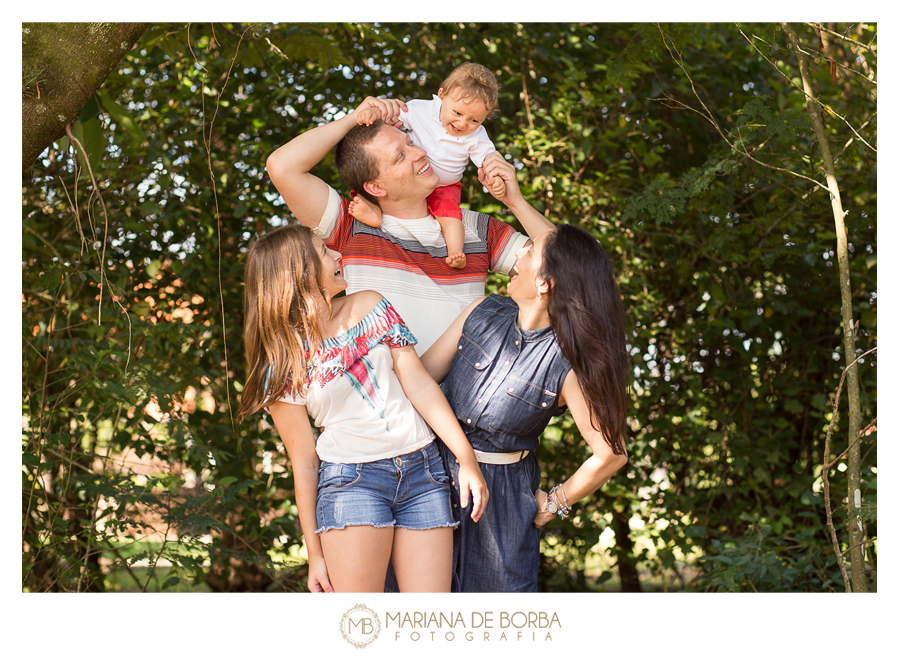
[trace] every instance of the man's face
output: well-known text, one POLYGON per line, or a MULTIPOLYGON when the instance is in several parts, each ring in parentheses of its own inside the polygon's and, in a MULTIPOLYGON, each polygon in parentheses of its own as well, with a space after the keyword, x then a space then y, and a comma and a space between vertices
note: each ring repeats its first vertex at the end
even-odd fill
POLYGON ((412 144, 409 135, 391 126, 384 126, 367 147, 375 156, 379 165, 380 173, 376 181, 387 194, 382 199, 390 201, 423 201, 432 192, 439 182, 439 176, 430 165, 425 150, 412 144))

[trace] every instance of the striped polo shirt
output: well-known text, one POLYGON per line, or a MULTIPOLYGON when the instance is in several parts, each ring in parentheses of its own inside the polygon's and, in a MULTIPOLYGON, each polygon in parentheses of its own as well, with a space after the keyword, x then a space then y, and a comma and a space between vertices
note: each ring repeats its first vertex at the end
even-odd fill
POLYGON ((438 223, 431 215, 420 219, 400 219, 384 214, 381 228, 372 228, 352 218, 348 211, 349 201, 330 188, 329 203, 315 233, 321 237, 328 247, 342 253, 342 268, 348 283, 347 294, 365 290, 375 290, 389 300, 417 339, 416 350, 421 356, 471 302, 484 296, 487 271, 509 274, 516 259, 516 253, 529 239, 502 221, 482 213, 462 208, 467 266, 460 271, 446 264, 447 248, 438 223))

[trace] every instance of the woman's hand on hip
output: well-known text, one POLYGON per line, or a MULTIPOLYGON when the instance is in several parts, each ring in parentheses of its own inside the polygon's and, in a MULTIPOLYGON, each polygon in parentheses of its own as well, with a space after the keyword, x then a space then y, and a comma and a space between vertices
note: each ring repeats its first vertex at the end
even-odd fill
POLYGON ((538 505, 538 511, 535 516, 533 524, 536 528, 541 528, 548 523, 554 518, 555 514, 552 513, 546 510, 546 506, 548 494, 539 488, 534 491, 535 499, 538 505))

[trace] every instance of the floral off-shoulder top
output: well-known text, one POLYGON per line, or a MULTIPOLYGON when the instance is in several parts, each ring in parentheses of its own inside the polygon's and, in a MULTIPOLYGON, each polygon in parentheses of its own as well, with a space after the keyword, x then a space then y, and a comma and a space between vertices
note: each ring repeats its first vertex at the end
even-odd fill
POLYGON ((316 446, 317 454, 322 461, 341 463, 361 463, 392 457, 420 449, 435 439, 433 432, 408 400, 393 369, 391 349, 415 344, 416 340, 390 302, 383 298, 360 322, 341 334, 324 340, 320 346, 320 358, 306 374, 304 392, 295 395, 289 384, 280 399, 284 402, 305 406, 316 427, 321 429, 316 446))

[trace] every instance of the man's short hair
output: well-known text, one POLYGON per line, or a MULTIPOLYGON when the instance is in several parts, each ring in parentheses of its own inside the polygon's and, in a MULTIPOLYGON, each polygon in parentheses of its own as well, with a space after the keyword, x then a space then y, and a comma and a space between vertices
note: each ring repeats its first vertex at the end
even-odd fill
POLYGON ((364 185, 378 178, 380 171, 376 156, 368 147, 386 123, 379 119, 368 125, 356 125, 343 137, 337 145, 335 156, 338 170, 342 180, 349 188, 360 196, 379 207, 378 199, 365 190, 364 185))

